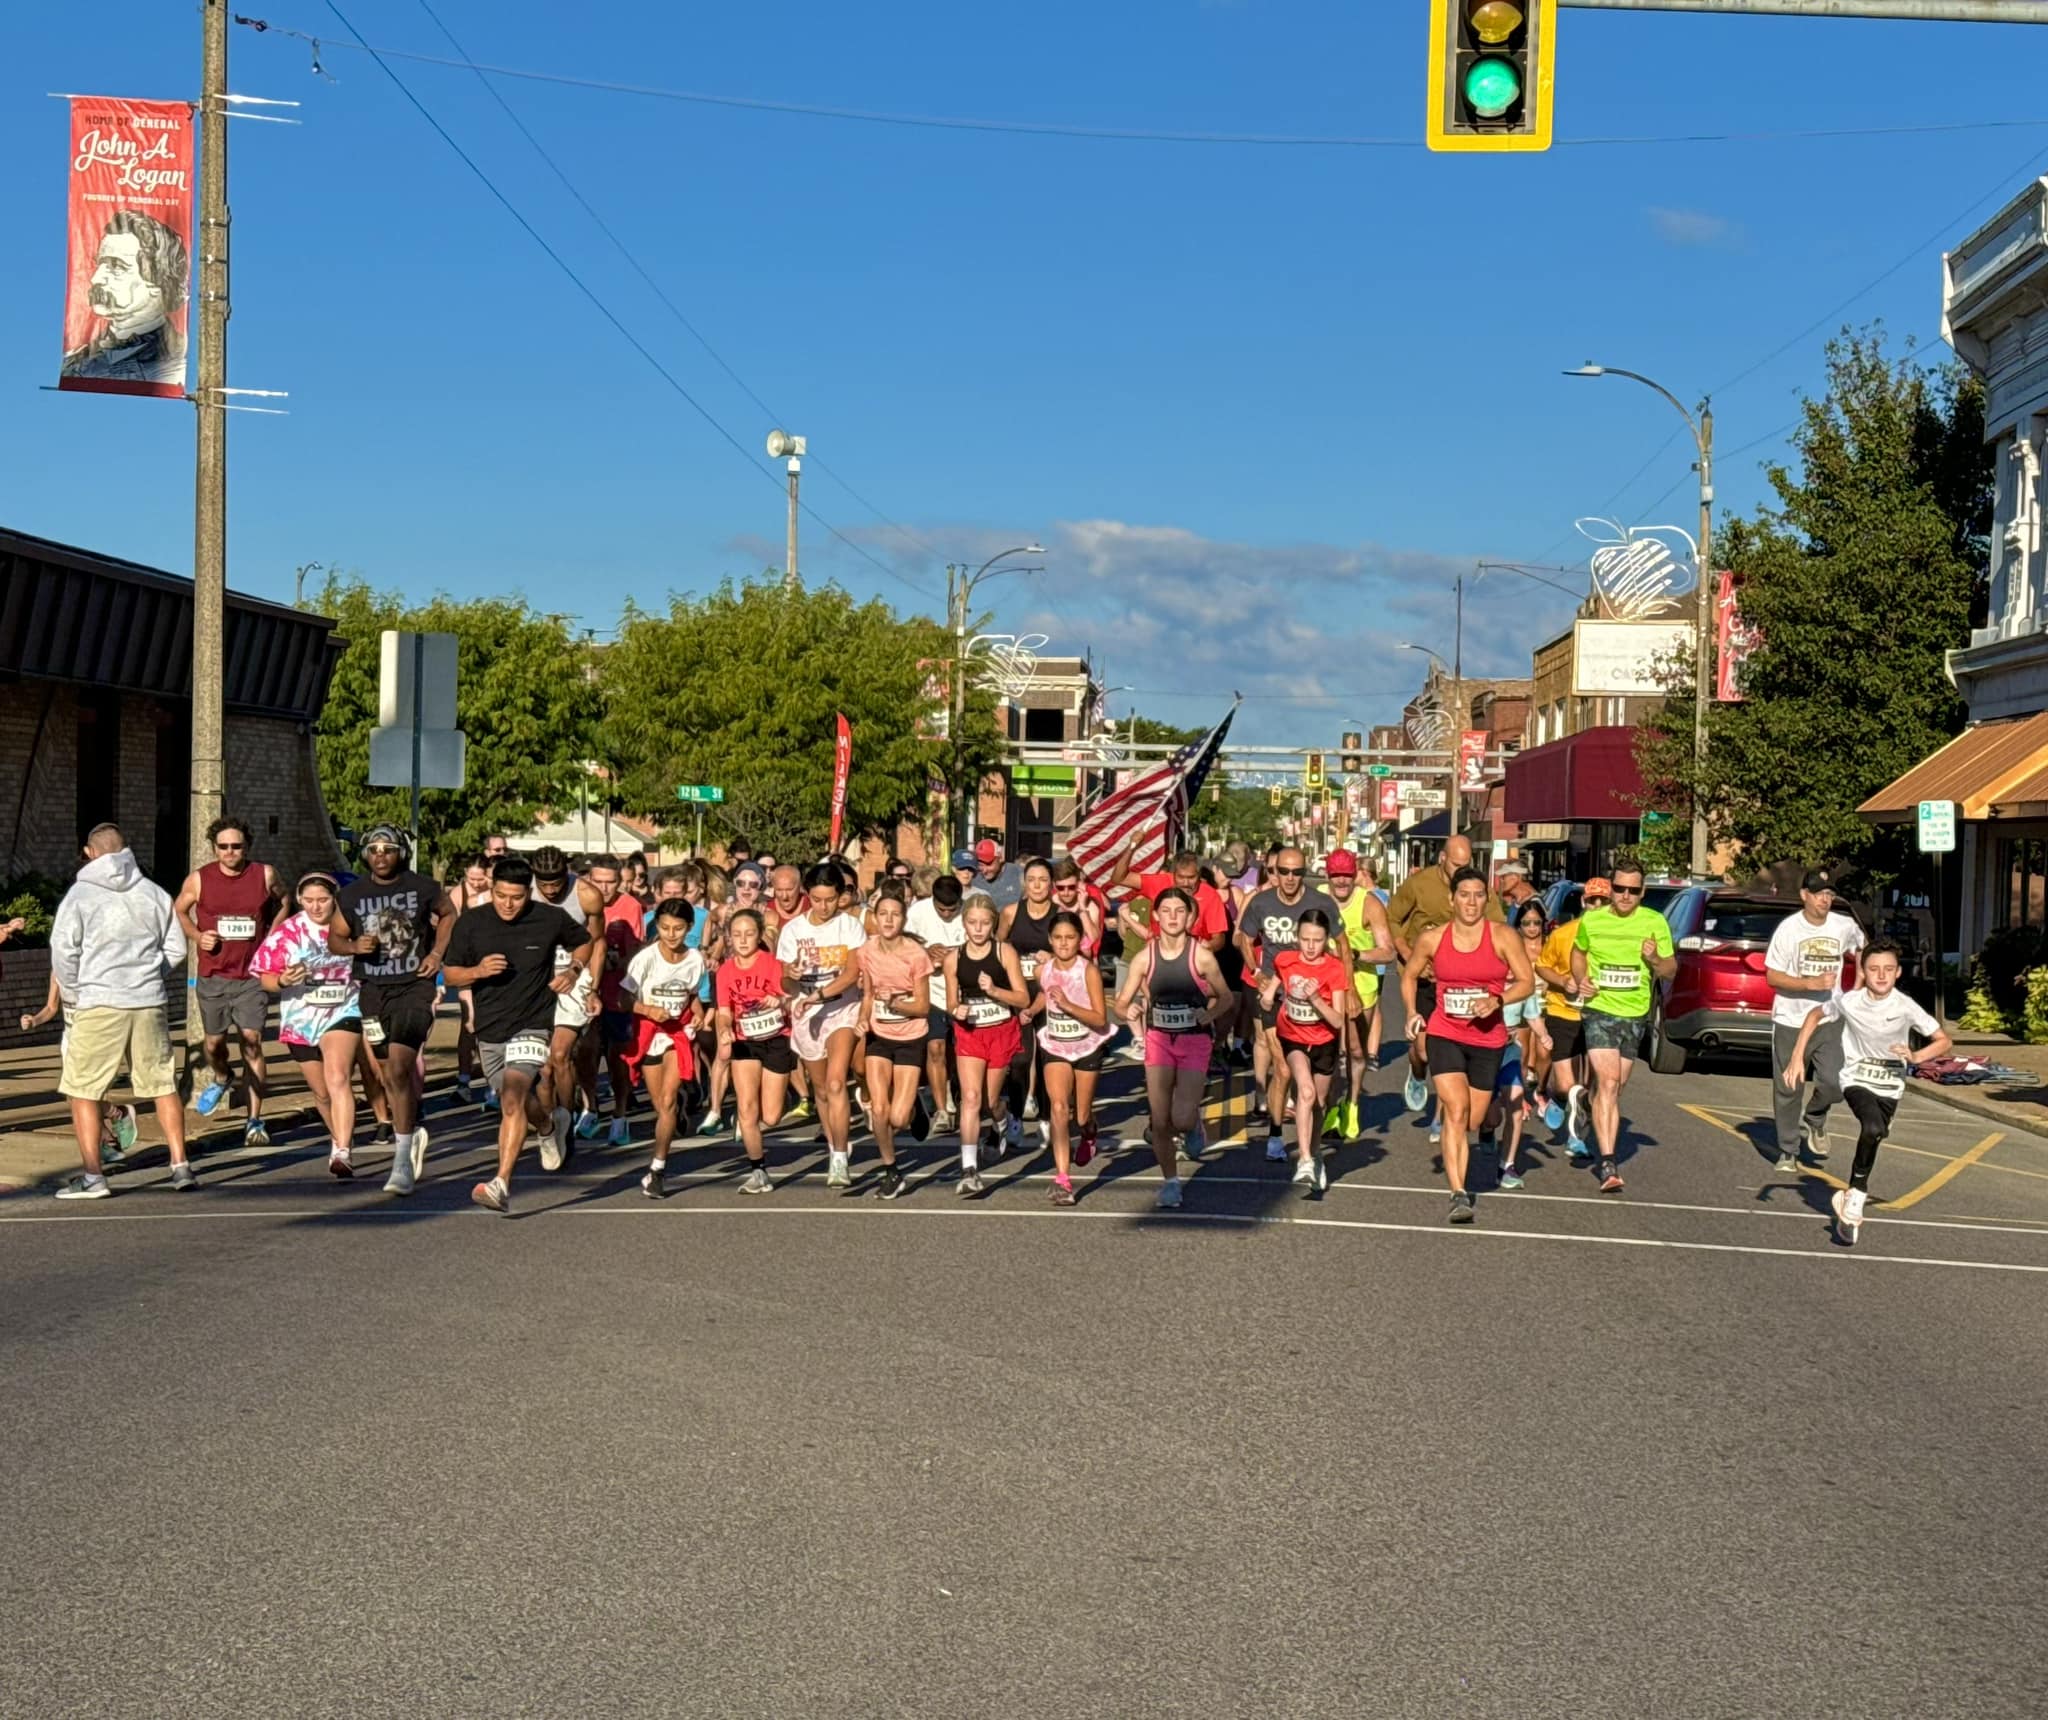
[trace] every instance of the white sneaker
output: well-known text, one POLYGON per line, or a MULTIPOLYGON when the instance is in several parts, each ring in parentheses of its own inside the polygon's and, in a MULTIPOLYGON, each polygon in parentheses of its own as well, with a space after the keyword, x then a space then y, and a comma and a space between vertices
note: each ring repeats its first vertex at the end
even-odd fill
POLYGON ((409 1168, 411 1181, 415 1182, 423 1176, 429 1143, 429 1132, 423 1127, 416 1127, 413 1137, 409 1168))
POLYGON ((553 1126, 551 1132, 542 1139, 540 1146, 540 1163, 545 1172, 558 1172, 566 1161, 568 1141, 572 1125, 570 1113, 564 1108, 557 1108, 553 1114, 553 1126))
POLYGON ((1582 1085, 1575 1085, 1569 1089, 1567 1097, 1567 1137, 1573 1140, 1585 1139, 1586 1105, 1586 1088, 1582 1085))
POLYGON ((1317 1165, 1314 1158, 1297 1160, 1291 1178, 1292 1184, 1299 1185, 1316 1186, 1317 1165))
POLYGON ((1315 1185, 1318 1192, 1326 1191, 1328 1185, 1328 1176, 1326 1159, 1325 1155, 1318 1155, 1315 1164, 1315 1185))
POLYGON ((352 1179, 354 1172, 350 1152, 335 1146, 330 1152, 328 1167, 330 1174, 341 1180, 352 1179))
POLYGON ((1404 1084, 1403 1097, 1406 1109, 1414 1113, 1420 1113, 1428 1104, 1429 1090, 1426 1082, 1411 1071, 1404 1084))
POLYGON ((1039 1119, 1039 1106, 1036 1094, 1034 1092, 1027 1095, 1022 1114, 1025 1121, 1034 1121, 1039 1119))
POLYGON ((1164 1180, 1154 1205, 1159 1209, 1179 1209, 1182 1205, 1182 1182, 1177 1176, 1164 1180))
POLYGON ((843 1188, 850 1185, 850 1154, 842 1152, 834 1151, 829 1153, 826 1186, 843 1188))
POLYGON ((1843 1189, 1834 1192, 1830 1201, 1836 1216, 1836 1233, 1845 1245, 1852 1246, 1857 1242, 1867 1197, 1865 1190, 1843 1189))
POLYGON ((395 1196, 410 1196, 415 1190, 415 1175, 409 1157, 395 1160, 391 1171, 382 1189, 385 1194, 395 1196))
POLYGON ((1283 1137, 1278 1134, 1271 1134, 1266 1144, 1265 1155, 1267 1162, 1284 1162, 1289 1156, 1283 1137))

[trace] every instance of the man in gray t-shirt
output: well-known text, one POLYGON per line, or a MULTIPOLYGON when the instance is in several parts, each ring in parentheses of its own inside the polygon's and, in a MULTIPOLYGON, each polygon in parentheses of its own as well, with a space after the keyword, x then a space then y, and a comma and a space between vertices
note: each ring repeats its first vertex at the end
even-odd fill
MULTIPOLYGON (((1236 941, 1250 971, 1256 950, 1258 972, 1272 973, 1278 952, 1296 947, 1300 918, 1311 909, 1319 909, 1328 920, 1330 949, 1350 966, 1341 909, 1330 895, 1305 887, 1307 868, 1301 849, 1283 848, 1269 872, 1274 881, 1251 896, 1239 917, 1236 941)), ((1259 1008, 1258 1072, 1267 1095, 1271 1132, 1267 1147, 1267 1158, 1279 1163, 1288 1156, 1280 1132, 1290 1079, 1288 1066, 1277 1037, 1277 1001, 1273 1012, 1259 1008)), ((1298 1103, 1314 1105, 1314 1094, 1298 1095, 1298 1103)))

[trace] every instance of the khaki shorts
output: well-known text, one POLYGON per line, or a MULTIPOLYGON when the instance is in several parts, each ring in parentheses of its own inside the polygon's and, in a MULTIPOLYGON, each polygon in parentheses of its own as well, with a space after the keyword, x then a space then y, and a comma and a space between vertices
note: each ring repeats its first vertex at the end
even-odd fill
POLYGON ((69 1098, 101 1102, 116 1083, 125 1063, 131 1090, 136 1099, 151 1100, 176 1093, 177 1071, 170 1041, 166 1006, 143 1008, 90 1007, 70 1014, 63 1043, 60 1091, 69 1098))

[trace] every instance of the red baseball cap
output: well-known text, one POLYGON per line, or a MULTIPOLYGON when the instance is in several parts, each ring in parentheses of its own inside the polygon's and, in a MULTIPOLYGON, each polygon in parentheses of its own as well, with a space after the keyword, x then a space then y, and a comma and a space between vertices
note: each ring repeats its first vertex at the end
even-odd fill
POLYGON ((1358 872, 1358 862, 1356 856, 1349 850, 1340 849, 1332 852, 1326 862, 1326 875, 1355 877, 1358 872))
POLYGON ((991 839, 983 839, 976 844, 975 853, 977 861, 983 864, 991 863, 1000 858, 1002 851, 1000 845, 991 839))

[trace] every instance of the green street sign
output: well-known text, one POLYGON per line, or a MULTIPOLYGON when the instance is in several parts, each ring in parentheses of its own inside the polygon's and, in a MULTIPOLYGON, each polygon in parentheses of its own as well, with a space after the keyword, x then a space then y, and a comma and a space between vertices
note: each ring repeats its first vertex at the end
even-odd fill
POLYGON ((1641 813, 1640 824, 1645 829, 1661 827, 1672 822, 1672 814, 1654 809, 1646 809, 1641 813))
POLYGON ((1019 765, 1012 772, 1012 785, 1015 793, 1026 796, 1072 797, 1076 791, 1076 769, 1069 766, 1019 765))
POLYGON ((1374 763, 1367 767, 1367 775, 1376 780, 1384 779, 1393 776, 1393 767, 1383 763, 1374 763))
POLYGON ((723 787, 706 785, 681 785, 676 788, 677 800, 702 804, 722 804, 725 797, 723 787))

